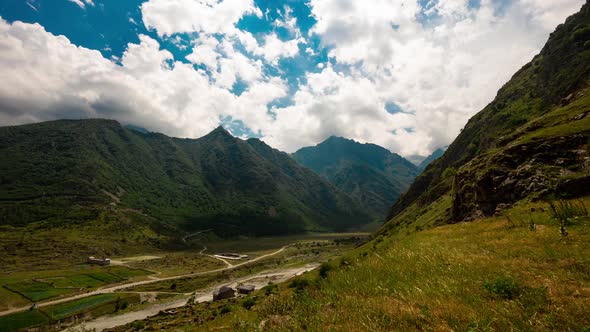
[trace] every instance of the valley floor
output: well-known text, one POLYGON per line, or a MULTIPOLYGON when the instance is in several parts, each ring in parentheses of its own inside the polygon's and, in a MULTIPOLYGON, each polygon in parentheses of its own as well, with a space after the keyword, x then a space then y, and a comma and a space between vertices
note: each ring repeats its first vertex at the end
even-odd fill
MULTIPOLYGON (((235 285, 239 282, 248 282, 260 288, 271 282, 281 282, 318 266, 320 262, 343 253, 367 234, 345 233, 341 234, 315 234, 285 237, 226 240, 194 237, 183 242, 191 249, 180 252, 158 252, 137 256, 114 258, 112 266, 106 267, 91 266, 86 264, 66 264, 60 269, 33 271, 15 271, 0 275, 0 331, 10 331, 33 326, 41 326, 45 329, 60 330, 78 322, 109 315, 88 323, 93 329, 100 330, 143 319, 160 311, 182 306, 190 299, 197 302, 210 301, 213 289, 222 285, 235 285), (221 252, 236 252, 248 254, 246 259, 228 261, 213 254, 221 252), (37 309, 29 310, 33 302, 37 309)), ((79 330, 87 327, 84 323, 75 329, 79 330)))
MULTIPOLYGON (((191 294, 187 293, 179 299, 150 306, 119 315, 111 315, 102 317, 70 328, 69 331, 77 331, 94 330, 99 331, 124 325, 135 321, 144 319, 162 312, 173 313, 172 309, 178 308, 186 305, 190 298, 191 294)), ((268 285, 269 281, 276 283, 280 283, 317 268, 319 264, 313 263, 297 268, 277 269, 263 272, 250 276, 240 278, 232 281, 217 285, 208 289, 200 290, 200 292, 195 294, 193 301, 198 303, 212 301, 212 293, 215 289, 224 285, 234 288, 241 283, 247 283, 254 286, 258 289, 262 288, 268 285)))

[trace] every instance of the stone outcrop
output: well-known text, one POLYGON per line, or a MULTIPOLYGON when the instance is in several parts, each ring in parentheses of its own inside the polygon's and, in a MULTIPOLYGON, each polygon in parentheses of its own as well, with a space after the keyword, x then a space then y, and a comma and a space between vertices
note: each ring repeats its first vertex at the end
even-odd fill
POLYGON ((469 220, 495 214, 503 206, 507 206, 516 201, 525 198, 538 199, 551 194, 555 194, 559 196, 579 196, 590 192, 590 176, 587 165, 589 158, 587 146, 588 136, 580 134, 562 137, 555 137, 507 147, 498 152, 478 157, 460 169, 455 179, 453 192, 454 196, 452 215, 454 221, 469 220))

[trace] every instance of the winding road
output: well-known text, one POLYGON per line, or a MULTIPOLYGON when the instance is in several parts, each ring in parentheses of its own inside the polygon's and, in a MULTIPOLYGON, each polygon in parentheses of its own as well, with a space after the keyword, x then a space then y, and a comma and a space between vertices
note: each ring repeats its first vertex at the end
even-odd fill
MULTIPOLYGON (((213 258, 222 261, 226 266, 228 268, 233 266, 234 265, 224 259, 223 258, 212 255, 207 254, 203 253, 207 250, 207 248, 204 244, 200 243, 203 247, 203 249, 198 253, 201 255, 213 258)), ((212 231, 214 229, 206 229, 208 230, 204 230, 194 233, 190 234, 182 238, 183 243, 187 243, 187 239, 194 236, 204 233, 212 231)))
POLYGON ((181 239, 184 243, 188 242, 186 240, 191 237, 204 233, 212 231, 214 229, 206 229, 208 230, 203 230, 198 232, 187 235, 181 239))
MULTIPOLYGON (((220 272, 237 268, 278 254, 282 252, 291 245, 286 245, 271 253, 260 256, 248 261, 232 265, 228 262, 226 262, 227 266, 223 268, 174 276, 168 277, 153 277, 147 280, 139 281, 120 285, 103 287, 90 292, 71 296, 51 301, 40 302, 36 304, 39 308, 62 303, 95 295, 111 293, 135 286, 144 285, 163 281, 180 279, 220 272)), ((25 306, 11 309, 0 312, 0 316, 3 316, 19 312, 29 310, 31 305, 25 306)), ((206 248, 205 246, 201 252, 205 252, 206 248)))

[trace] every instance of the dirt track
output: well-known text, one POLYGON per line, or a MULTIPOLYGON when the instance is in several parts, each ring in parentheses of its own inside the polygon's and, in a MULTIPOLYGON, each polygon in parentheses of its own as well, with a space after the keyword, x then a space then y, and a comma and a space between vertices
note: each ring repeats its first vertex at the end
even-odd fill
MULTIPOLYGON (((184 306, 189 298, 190 294, 185 294, 186 298, 158 304, 140 310, 118 315, 101 317, 66 330, 64 331, 84 331, 84 329, 94 329, 98 331, 123 325, 155 315, 162 311, 184 306)), ((267 285, 270 279, 274 283, 278 283, 283 282, 293 277, 317 268, 320 264, 310 264, 300 268, 282 269, 263 272, 250 276, 238 278, 229 283, 220 284, 206 290, 202 293, 198 294, 196 298, 196 302, 204 302, 212 300, 212 290, 223 285, 227 285, 235 288, 237 284, 247 282, 253 285, 258 289, 267 285)))

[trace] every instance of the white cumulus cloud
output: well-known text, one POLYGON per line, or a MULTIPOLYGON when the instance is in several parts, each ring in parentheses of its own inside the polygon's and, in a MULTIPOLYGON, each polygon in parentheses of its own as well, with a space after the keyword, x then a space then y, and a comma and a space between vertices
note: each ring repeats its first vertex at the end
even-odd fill
POLYGON ((0 124, 12 125, 63 118, 113 118, 126 123, 131 123, 172 135, 187 137, 200 137, 218 125, 220 117, 231 116, 260 127, 259 122, 269 122, 266 104, 287 94, 283 80, 243 72, 235 69, 253 84, 250 90, 238 97, 223 88, 211 83, 208 75, 189 64, 174 61, 171 53, 161 49, 157 41, 145 35, 140 35, 140 44, 129 44, 118 65, 103 57, 100 52, 73 45, 66 37, 53 35, 38 24, 29 24, 20 22, 8 23, 0 18, 0 69, 2 73, 3 83, 0 87, 0 124))

